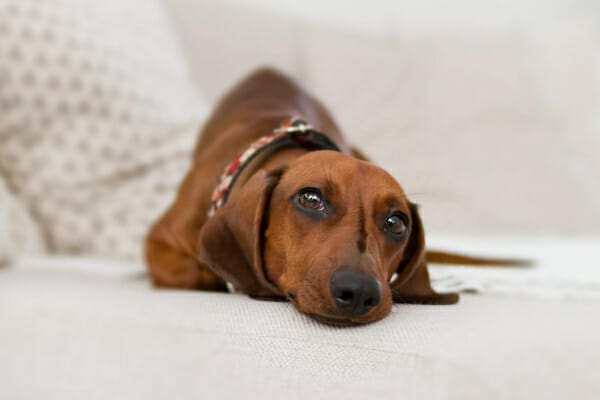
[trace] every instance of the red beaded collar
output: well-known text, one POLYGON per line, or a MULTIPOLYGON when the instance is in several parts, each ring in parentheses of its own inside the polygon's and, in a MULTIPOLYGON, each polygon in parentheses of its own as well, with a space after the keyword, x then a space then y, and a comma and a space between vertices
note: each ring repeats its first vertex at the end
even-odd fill
POLYGON ((214 191, 211 198, 211 203, 208 213, 209 217, 213 215, 220 207, 224 205, 235 182, 245 167, 258 155, 266 150, 278 146, 282 146, 293 145, 305 148, 309 150, 329 150, 340 151, 339 147, 330 139, 324 134, 315 130, 303 120, 295 118, 291 118, 284 121, 282 125, 274 130, 271 134, 261 137, 253 143, 230 162, 225 168, 221 176, 219 184, 214 191))

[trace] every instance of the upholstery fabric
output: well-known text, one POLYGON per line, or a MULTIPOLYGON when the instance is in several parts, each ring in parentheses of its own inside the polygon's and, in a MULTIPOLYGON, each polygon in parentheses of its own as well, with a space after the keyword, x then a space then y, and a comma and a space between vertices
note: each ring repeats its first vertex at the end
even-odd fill
MULTIPOLYGON (((131 398, 290 399, 461 399, 596 399, 600 394, 600 381, 596 378, 600 365, 598 297, 540 295, 539 291, 515 293, 488 291, 484 285, 480 294, 463 295, 458 306, 397 305, 386 319, 366 327, 340 328, 327 327, 297 313, 290 304, 256 301, 242 295, 152 289, 142 274, 143 265, 132 263, 117 263, 94 259, 19 259, 15 267, 0 269, 0 377, 0 399, 82 399, 131 398)), ((596 268, 600 261, 597 251, 586 243, 508 238, 476 242, 490 254, 508 255, 531 248, 533 253, 542 255, 535 270, 510 272, 513 282, 553 282, 555 291, 562 292, 561 280, 596 268), (563 274, 558 277, 551 260, 563 260, 564 252, 573 253, 569 263, 561 261, 563 274)), ((471 240, 460 237, 435 241, 440 245, 471 240)), ((495 274, 495 267, 481 271, 495 274)))
POLYGON ((78 0, 0 0, 0 170, 15 192, 35 214, 53 251, 133 258, 140 256, 143 237, 149 225, 171 200, 188 164, 200 123, 206 112, 206 106, 194 88, 188 76, 188 70, 160 1, 150 0, 143 3, 133 0, 82 1, 78 0))

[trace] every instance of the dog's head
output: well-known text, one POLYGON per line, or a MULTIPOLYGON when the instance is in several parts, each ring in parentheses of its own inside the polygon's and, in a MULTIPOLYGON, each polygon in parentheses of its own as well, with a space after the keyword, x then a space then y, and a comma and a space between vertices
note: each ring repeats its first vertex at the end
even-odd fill
POLYGON ((287 297, 298 310, 326 323, 337 324, 368 323, 382 318, 390 312, 393 300, 452 302, 456 299, 442 297, 431 290, 425 264, 424 233, 416 207, 409 202, 401 186, 384 170, 371 164, 340 153, 329 151, 315 151, 299 157, 283 169, 257 172, 203 227, 200 236, 200 255, 217 273, 241 291, 255 297, 287 297))

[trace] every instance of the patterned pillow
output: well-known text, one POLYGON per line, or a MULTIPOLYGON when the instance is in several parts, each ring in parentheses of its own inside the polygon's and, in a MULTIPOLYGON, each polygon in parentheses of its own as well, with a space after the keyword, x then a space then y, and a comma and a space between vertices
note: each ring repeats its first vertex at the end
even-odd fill
POLYGON ((0 0, 0 172, 40 222, 50 249, 55 251, 131 258, 140 256, 142 239, 150 223, 171 199, 188 163, 200 122, 206 111, 206 106, 194 89, 181 53, 160 0, 0 0))

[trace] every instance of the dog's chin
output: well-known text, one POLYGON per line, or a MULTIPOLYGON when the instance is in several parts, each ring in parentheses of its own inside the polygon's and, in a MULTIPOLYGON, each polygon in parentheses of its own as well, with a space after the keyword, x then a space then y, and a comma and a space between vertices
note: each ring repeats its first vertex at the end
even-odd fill
POLYGON ((353 316, 338 315, 327 313, 316 312, 313 310, 302 310, 297 303, 293 303, 297 310, 318 322, 327 325, 337 327, 352 327, 366 325, 376 322, 380 320, 388 314, 379 310, 375 309, 364 315, 352 317, 353 316))
POLYGON ((360 322, 345 318, 332 317, 315 314, 309 314, 310 317, 319 322, 328 325, 336 327, 347 327, 363 325, 370 322, 360 322))

